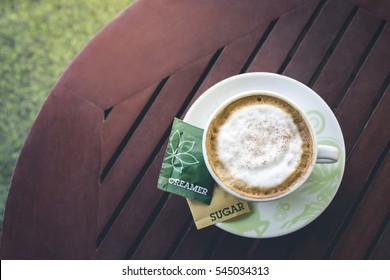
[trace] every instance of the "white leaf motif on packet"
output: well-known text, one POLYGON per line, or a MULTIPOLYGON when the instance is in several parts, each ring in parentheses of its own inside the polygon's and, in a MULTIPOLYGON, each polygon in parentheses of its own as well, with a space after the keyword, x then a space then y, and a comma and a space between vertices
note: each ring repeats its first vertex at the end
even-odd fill
POLYGON ((185 165, 192 165, 200 163, 190 152, 193 148, 195 144, 195 141, 190 141, 186 140, 182 141, 178 129, 171 135, 170 143, 167 149, 167 154, 169 154, 168 159, 171 159, 171 163, 174 169, 180 173, 181 173, 185 165), (179 142, 177 149, 174 149, 171 143, 176 143, 179 142))

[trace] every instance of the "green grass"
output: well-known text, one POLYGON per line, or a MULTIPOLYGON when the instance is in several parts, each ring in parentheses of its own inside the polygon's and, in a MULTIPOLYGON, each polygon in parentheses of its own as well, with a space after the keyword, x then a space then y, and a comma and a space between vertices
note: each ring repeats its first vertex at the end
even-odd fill
POLYGON ((42 0, 0 0, 0 227, 3 220, 4 207, 13 170, 27 134, 38 112, 51 88, 74 56, 93 36, 100 29, 129 4, 132 0, 90 0, 86 1, 72 0, 58 0, 54 1, 42 0))

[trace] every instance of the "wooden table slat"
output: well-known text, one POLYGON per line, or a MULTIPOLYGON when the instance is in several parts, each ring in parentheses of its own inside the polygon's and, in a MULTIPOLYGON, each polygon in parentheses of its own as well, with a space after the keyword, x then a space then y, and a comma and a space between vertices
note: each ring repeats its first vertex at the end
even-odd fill
POLYGON ((321 61, 327 52, 339 31, 343 26, 349 14, 353 13, 353 6, 347 1, 330 0, 325 3, 323 8, 291 59, 283 73, 304 83, 308 83, 315 72, 316 68, 320 65, 321 61))
POLYGON ((251 246, 254 241, 253 239, 243 237, 235 235, 229 234, 225 234, 222 239, 215 251, 211 254, 211 259, 247 259, 247 253, 250 249, 251 246), (226 246, 227 243, 230 246, 226 246))
POLYGON ((383 230, 380 234, 381 234, 378 239, 378 241, 373 248, 372 252, 371 253, 368 257, 370 258, 368 259, 380 259, 389 260, 390 258, 390 212, 389 212, 386 218, 386 219, 383 230))
MULTIPOLYGON (((164 149, 161 149, 153 162, 145 173, 132 194, 126 202, 124 206, 113 222, 104 229, 104 236, 101 236, 99 242, 96 255, 97 259, 123 259, 126 255, 129 249, 134 246, 142 232, 146 224, 153 218, 153 214, 156 216, 155 209, 159 209, 159 203, 165 203, 167 194, 157 189, 155 185, 157 181, 164 154, 164 149)), ((167 143, 162 146, 165 148, 167 143)))
POLYGON ((102 184, 99 193, 98 226, 98 232, 103 227, 119 202, 121 198, 127 190, 141 170, 149 156, 158 144, 164 133, 171 124, 173 119, 182 106, 201 75, 209 63, 211 57, 210 55, 185 68, 171 76, 153 103, 146 116, 141 122, 134 133, 102 184), (145 142, 145 137, 150 140, 145 142), (160 121, 156 122, 157 118, 160 121))
POLYGON ((341 226, 347 214, 351 209, 355 200, 363 188, 376 161, 386 146, 390 135, 390 129, 384 129, 383 122, 388 126, 390 122, 387 107, 389 103, 382 100, 382 101, 373 113, 357 141, 348 158, 343 180, 338 192, 331 204, 326 210, 310 228, 306 239, 299 243, 292 257, 300 259, 309 257, 314 259, 324 257, 327 253, 328 247, 332 242, 341 226), (323 234, 324 230, 322 225, 327 225, 327 235, 323 234), (314 252, 312 248, 317 248, 314 252))
POLYGON ((278 70, 285 60, 289 51, 293 46, 297 38, 302 31, 309 20, 313 15, 316 9, 319 9, 323 6, 318 7, 320 2, 319 1, 310 1, 306 4, 287 14, 280 17, 272 31, 247 71, 248 72, 277 72, 278 70))
POLYGON ((179 196, 175 195, 169 195, 169 198, 154 222, 142 240, 134 253, 131 257, 133 259, 164 259, 167 255, 178 236, 184 230, 183 226, 187 228, 187 224, 192 218, 190 211, 187 204, 186 200, 179 196), (168 230, 161 230, 163 229, 170 229, 168 230))
POLYGON ((390 1, 384 0, 386 1, 358 0, 349 0, 359 6, 360 6, 365 9, 369 10, 370 12, 374 14, 378 17, 387 21, 390 21, 390 1))
MULTIPOLYGON (((388 194, 387 196, 390 179, 390 159, 389 152, 387 149, 386 153, 387 155, 379 169, 373 181, 370 185, 363 199, 359 204, 354 213, 352 219, 348 224, 337 244, 330 257, 333 259, 363 259, 376 233, 381 226, 390 210, 390 197, 388 194)), ((386 109, 390 110, 390 106, 386 109)))
POLYGON ((205 259, 208 253, 217 241, 217 237, 221 234, 221 230, 214 226, 207 227, 201 230, 197 230, 194 224, 192 224, 189 230, 181 241, 175 249, 171 257, 173 259, 205 259))
POLYGON ((374 46, 372 50, 347 92, 340 104, 336 112, 336 115, 343 130, 344 137, 347 153, 351 150, 358 134, 355 133, 359 126, 362 128, 364 124, 361 124, 362 121, 366 122, 366 117, 373 109, 372 104, 383 92, 380 91, 386 81, 390 72, 390 52, 388 52, 388 47, 390 43, 390 26, 387 24, 374 46))
POLYGON ((295 248, 295 246, 300 238, 304 238, 306 231, 306 227, 297 232, 292 233, 288 235, 283 238, 272 238, 260 240, 260 241, 253 253, 250 257, 253 259, 288 259, 292 254, 295 248))
POLYGON ((371 50, 370 42, 375 42, 379 26, 380 26, 381 20, 369 13, 361 9, 359 9, 355 16, 342 37, 314 85, 313 88, 325 101, 332 109, 340 102, 340 97, 344 96, 346 91, 353 80, 351 78, 360 67, 371 50), (343 60, 343 64, 339 62, 343 60))
POLYGON ((139 115, 142 111, 157 88, 158 84, 155 83, 145 89, 133 95, 129 98, 114 106, 110 112, 110 113, 104 122, 103 132, 102 147, 101 172, 103 170, 113 155, 123 139, 126 135, 126 134, 134 124, 139 115))
POLYGON ((265 31, 266 31, 267 25, 264 24, 257 27, 254 32, 247 35, 232 42, 223 48, 222 52, 208 74, 205 78, 187 107, 183 115, 185 115, 194 102, 202 95, 204 91, 205 91, 210 87, 224 79, 225 79, 233 75, 237 75, 247 62, 250 57, 252 51, 255 49, 256 45, 265 31))

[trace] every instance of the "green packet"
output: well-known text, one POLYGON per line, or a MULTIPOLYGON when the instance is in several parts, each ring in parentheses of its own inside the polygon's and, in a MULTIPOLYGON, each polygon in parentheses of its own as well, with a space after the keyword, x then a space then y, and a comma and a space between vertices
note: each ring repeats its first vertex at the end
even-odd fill
POLYGON ((214 181, 207 168, 203 159, 202 146, 203 129, 201 129, 186 123, 179 119, 175 118, 173 124, 166 151, 164 157, 158 181, 158 188, 165 191, 169 192, 191 199, 210 205, 214 185, 214 181))

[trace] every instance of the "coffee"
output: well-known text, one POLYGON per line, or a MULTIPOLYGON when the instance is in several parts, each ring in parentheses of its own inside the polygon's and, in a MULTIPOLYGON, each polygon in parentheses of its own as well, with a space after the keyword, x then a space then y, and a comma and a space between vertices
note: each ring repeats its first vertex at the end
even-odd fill
POLYGON ((254 94, 234 101, 223 108, 214 116, 206 132, 205 146, 210 166, 217 177, 231 190, 245 197, 257 199, 269 198, 281 195, 301 182, 314 160, 314 146, 310 129, 299 111, 285 101, 273 96, 262 94, 254 94))

